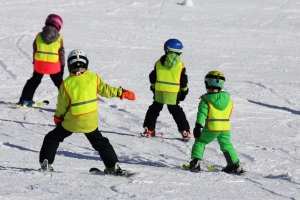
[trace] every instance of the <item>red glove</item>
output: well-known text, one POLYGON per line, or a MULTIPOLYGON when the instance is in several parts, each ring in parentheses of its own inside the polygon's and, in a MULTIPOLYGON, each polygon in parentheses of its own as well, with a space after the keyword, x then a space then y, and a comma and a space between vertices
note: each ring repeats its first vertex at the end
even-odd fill
POLYGON ((122 88, 122 95, 120 97, 121 100, 125 99, 123 98, 134 101, 135 99, 135 94, 132 92, 128 90, 122 88))
POLYGON ((57 127, 63 120, 63 119, 56 116, 54 116, 54 122, 56 125, 57 127))

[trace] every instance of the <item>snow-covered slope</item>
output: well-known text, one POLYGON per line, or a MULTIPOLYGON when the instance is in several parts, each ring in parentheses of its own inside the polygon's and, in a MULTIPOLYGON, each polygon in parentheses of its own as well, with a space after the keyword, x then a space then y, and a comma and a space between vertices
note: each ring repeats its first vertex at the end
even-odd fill
MULTIPOLYGON (((299 81, 300 23, 300 2, 287 0, 203 0, 199 1, 161 0, 106 0, 66 1, 60 0, 46 1, 30 0, 14 1, 2 0, 0 4, 0 82, 0 154, 0 199, 259 199, 300 199, 300 147, 299 123, 300 105, 299 81), (52 12, 62 16, 64 23, 61 33, 64 37, 66 54, 77 48, 84 50, 89 56, 91 70, 98 73, 106 83, 116 87, 121 86, 135 92, 137 99, 133 102, 126 100, 99 98, 99 128, 104 135, 109 138, 119 157, 122 167, 139 173, 129 178, 89 175, 88 171, 90 167, 105 167, 85 137, 81 134, 74 134, 61 143, 56 156, 54 173, 44 174, 37 171, 39 167, 38 157, 44 136, 54 128, 53 115, 55 110, 57 90, 49 77, 45 76, 35 95, 35 100, 50 99, 50 105, 39 109, 15 110, 8 108, 8 102, 17 102, 26 81, 32 75, 32 43, 35 36, 42 29, 46 16, 52 12), (163 54, 163 43, 170 38, 177 38, 182 41, 184 48, 182 59, 187 69, 190 91, 185 101, 181 104, 193 129, 200 97, 205 91, 203 80, 209 70, 220 70, 226 75, 225 90, 231 93, 234 104, 234 110, 232 116, 232 141, 246 170, 253 172, 246 176, 234 176, 222 173, 191 173, 181 169, 182 164, 189 161, 193 140, 186 144, 172 138, 180 137, 172 117, 165 107, 158 119, 157 130, 164 132, 166 139, 147 139, 139 137, 147 108, 152 102, 152 93, 149 89, 148 75, 159 57, 163 54)), ((221 167, 226 164, 223 155, 216 141, 207 145, 202 165, 213 164, 221 167)))

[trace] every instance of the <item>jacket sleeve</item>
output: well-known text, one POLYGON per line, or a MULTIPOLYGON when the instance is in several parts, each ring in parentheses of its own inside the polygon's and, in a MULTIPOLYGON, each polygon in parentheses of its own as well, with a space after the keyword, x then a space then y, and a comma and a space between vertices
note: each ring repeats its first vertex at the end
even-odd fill
POLYGON ((32 45, 33 45, 33 62, 32 62, 34 65, 34 62, 35 58, 34 60, 36 49, 37 51, 36 42, 36 38, 35 38, 32 45))
POLYGON ((207 118, 208 113, 209 109, 208 105, 204 99, 202 97, 201 100, 198 106, 198 111, 196 121, 195 123, 204 126, 205 122, 205 121, 207 118))
POLYGON ((56 109, 55 116, 59 117, 60 118, 64 118, 65 115, 68 110, 70 105, 70 101, 68 96, 65 90, 63 85, 65 84, 63 83, 62 83, 59 89, 59 93, 58 93, 56 109))
POLYGON ((61 66, 65 66, 65 51, 63 43, 63 38, 61 41, 61 48, 59 50, 59 57, 61 64, 61 66))
POLYGON ((154 69, 150 72, 149 77, 149 81, 152 87, 153 86, 154 88, 154 84, 156 83, 157 76, 156 78, 156 68, 154 65, 154 69))
POLYGON ((117 87, 112 87, 109 85, 103 82, 103 81, 97 74, 98 78, 98 93, 100 96, 108 98, 119 97, 122 95, 122 87, 116 88, 117 87))
POLYGON ((181 91, 186 91, 188 88, 188 77, 186 73, 186 68, 183 68, 181 75, 180 81, 180 85, 181 91))
POLYGON ((180 101, 183 101, 188 93, 189 92, 188 83, 188 76, 186 74, 186 68, 183 68, 181 75, 180 82, 180 101))

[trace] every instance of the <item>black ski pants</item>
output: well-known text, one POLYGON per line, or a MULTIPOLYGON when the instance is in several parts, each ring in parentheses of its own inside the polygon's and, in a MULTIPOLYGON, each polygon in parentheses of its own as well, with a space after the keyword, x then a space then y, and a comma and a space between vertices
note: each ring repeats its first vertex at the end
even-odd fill
MULTIPOLYGON (((69 136, 73 133, 63 128, 61 124, 58 125, 58 126, 47 134, 44 139, 39 158, 39 162, 42 163, 44 159, 48 160, 49 164, 53 164, 55 157, 55 155, 59 146, 59 143, 69 136)), ((101 132, 97 129, 92 132, 83 134, 87 137, 87 138, 91 144, 94 149, 99 152, 99 154, 106 167, 111 168, 109 167, 114 167, 116 162, 118 162, 118 159, 116 154, 112 146, 107 138, 102 136, 101 132)))
MULTIPOLYGON (((20 99, 20 101, 27 100, 33 100, 33 98, 34 94, 42 79, 44 75, 45 74, 41 74, 35 71, 34 70, 32 77, 29 79, 27 81, 23 89, 20 99)), ((50 77, 56 87, 59 89, 60 86, 63 80, 62 73, 63 72, 60 72, 56 74, 50 74, 50 77)))
MULTIPOLYGON (((168 110, 169 112, 173 117, 177 125, 178 131, 181 132, 185 130, 186 131, 190 131, 190 127, 185 114, 182 108, 178 105, 167 105, 168 110)), ((149 131, 150 130, 154 130, 156 125, 156 122, 161 110, 163 109, 164 104, 154 101, 152 105, 149 106, 144 122, 143 127, 147 127, 149 131)))

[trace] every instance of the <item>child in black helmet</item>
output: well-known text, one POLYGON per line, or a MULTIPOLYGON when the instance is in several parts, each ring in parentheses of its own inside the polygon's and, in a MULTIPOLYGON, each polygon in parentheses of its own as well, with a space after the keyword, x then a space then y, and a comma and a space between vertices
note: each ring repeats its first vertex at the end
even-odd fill
POLYGON ((166 104, 169 111, 176 123, 178 129, 182 136, 184 140, 188 141, 190 137, 190 128, 183 109, 179 105, 180 101, 183 101, 188 93, 188 79, 186 73, 186 69, 183 63, 180 59, 180 56, 183 50, 183 46, 181 42, 177 39, 170 39, 165 42, 164 47, 165 54, 157 61, 154 67, 154 70, 150 73, 149 77, 151 85, 150 89, 154 94, 154 100, 152 104, 149 108, 146 114, 143 125, 144 131, 141 135, 144 137, 151 137, 155 136, 155 127, 157 118, 159 114, 162 109, 164 104, 166 104))
POLYGON ((33 59, 34 71, 32 77, 28 79, 24 87, 20 98, 17 104, 21 107, 32 106, 33 102, 33 98, 34 94, 42 79, 44 74, 49 74, 55 86, 59 89, 63 79, 63 75, 65 63, 65 54, 62 37, 59 33, 63 25, 63 19, 58 15, 54 14, 50 14, 46 19, 42 32, 38 33, 33 43, 33 59))

